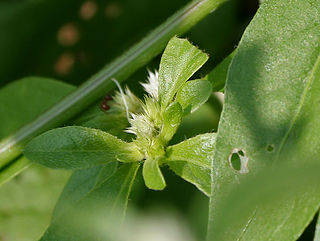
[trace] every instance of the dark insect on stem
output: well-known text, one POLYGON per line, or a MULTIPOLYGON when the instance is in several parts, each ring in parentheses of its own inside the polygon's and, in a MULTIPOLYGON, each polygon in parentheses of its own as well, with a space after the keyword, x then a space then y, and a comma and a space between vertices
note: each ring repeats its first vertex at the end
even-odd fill
POLYGON ((108 105, 108 101, 113 100, 112 96, 110 95, 106 95, 101 102, 100 108, 104 111, 106 111, 110 109, 110 106, 108 105))

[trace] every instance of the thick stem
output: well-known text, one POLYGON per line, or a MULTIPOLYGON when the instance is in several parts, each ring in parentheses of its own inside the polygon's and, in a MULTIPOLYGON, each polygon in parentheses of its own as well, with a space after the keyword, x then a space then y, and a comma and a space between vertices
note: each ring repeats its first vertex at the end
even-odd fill
POLYGON ((21 155, 24 146, 29 140, 43 132, 61 125, 74 116, 79 113, 107 92, 114 88, 114 84, 110 79, 115 78, 120 82, 126 79, 138 69, 144 65, 161 52, 171 37, 175 35, 184 33, 227 0, 198 0, 192 2, 172 16, 168 20, 153 31, 145 38, 127 52, 108 65, 80 86, 72 93, 53 107, 29 124, 26 125, 17 132, 0 143, 0 169, 21 155))

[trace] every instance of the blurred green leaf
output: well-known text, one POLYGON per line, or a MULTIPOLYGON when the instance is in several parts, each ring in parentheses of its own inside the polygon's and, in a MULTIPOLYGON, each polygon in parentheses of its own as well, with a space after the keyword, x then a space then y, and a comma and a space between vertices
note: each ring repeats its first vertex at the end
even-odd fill
POLYGON ((28 168, 31 164, 30 159, 29 161, 26 157, 22 156, 23 157, 20 157, 12 163, 9 165, 8 165, 1 169, 0 174, 0 186, 7 182, 14 177, 24 170, 28 168))
POLYGON ((33 166, 9 182, 0 187, 0 240, 11 241, 27 241, 38 240, 41 235, 49 224, 51 213, 52 212, 56 201, 69 175, 67 172, 63 171, 51 170, 38 166, 33 166))
POLYGON ((316 227, 314 238, 314 241, 319 241, 320 239, 320 217, 318 212, 318 217, 316 227))
POLYGON ((40 240, 47 241, 74 241, 86 241, 105 240, 98 236, 101 234, 95 232, 95 226, 100 225, 96 222, 100 220, 107 220, 117 222, 124 217, 124 215, 127 205, 130 191, 134 181, 137 171, 139 167, 139 163, 134 163, 130 164, 124 164, 111 176, 88 193, 61 215, 56 219, 52 223, 44 235, 40 240))
POLYGON ((187 181, 193 184, 200 190, 204 193, 209 196, 211 188, 211 170, 212 154, 214 150, 215 137, 216 135, 214 132, 209 134, 203 134, 186 140, 180 143, 173 146, 169 146, 167 149, 167 162, 166 162, 173 171, 187 181))
POLYGON ((123 131, 128 127, 129 124, 127 119, 125 113, 103 113, 101 110, 100 113, 95 114, 91 119, 78 125, 80 125, 86 127, 97 129, 108 132, 110 134, 116 136, 121 139, 128 140, 129 138, 133 136, 123 131))
POLYGON ((29 77, 14 82, 0 89, 0 138, 3 138, 17 130, 25 124, 33 120, 40 114, 52 106, 75 89, 72 85, 46 78, 34 77, 29 77))
POLYGON ((191 112, 191 113, 195 111, 202 105, 207 101, 212 93, 212 86, 210 82, 206 80, 200 79, 196 80, 193 80, 189 81, 182 85, 181 89, 177 92, 176 100, 181 104, 183 109, 187 112, 191 112))
POLYGON ((98 186, 104 182, 109 178, 116 172, 118 164, 117 162, 111 162, 103 166, 99 166, 93 167, 86 169, 74 171, 59 198, 52 216, 52 222, 56 219, 66 211, 71 208, 74 204, 78 202, 90 192, 97 186, 98 186))
POLYGON ((46 166, 52 168, 75 169, 81 169, 103 164, 113 161, 129 162, 142 160, 143 156, 138 150, 135 144, 131 143, 127 143, 101 130, 88 128, 84 127, 74 126, 72 127, 68 127, 58 128, 47 132, 35 138, 25 147, 24 152, 25 156, 32 161, 46 166))
POLYGON ((160 64, 159 75, 159 96, 161 104, 165 107, 170 103, 173 97, 176 93, 187 80, 208 60, 208 56, 203 52, 196 47, 191 44, 188 40, 184 39, 180 39, 174 36, 169 42, 162 56, 160 64))
MULTIPOLYGON (((231 236, 234 227, 240 227, 242 223, 251 220, 249 225, 262 225, 259 230, 248 227, 243 230, 243 240, 251 240, 245 232, 251 233, 250 237, 258 237, 258 240, 277 240, 290 241, 297 240, 302 233, 303 229, 292 231, 293 227, 289 219, 294 220, 305 228, 309 222, 313 220, 314 215, 299 215, 294 211, 295 207, 310 203, 310 199, 319 203, 319 197, 313 196, 314 190, 319 191, 319 187, 320 175, 319 176, 320 167, 318 163, 298 165, 294 167, 288 162, 284 165, 279 165, 275 168, 267 168, 258 172, 256 175, 243 179, 239 185, 233 187, 227 195, 217 203, 220 211, 217 214, 215 240, 228 240, 231 236), (262 233, 263 228, 265 231, 269 226, 273 226, 273 223, 269 221, 269 216, 273 218, 273 222, 278 222, 282 219, 274 215, 275 212, 284 214, 287 218, 275 227, 274 231, 267 234, 262 233), (257 206, 262 206, 266 209, 261 213, 257 206), (262 224, 263 219, 268 219, 268 223, 262 224), (296 200, 295 204, 287 200, 296 200), (254 213, 258 214, 252 219, 254 213), (262 216, 258 215, 259 213, 264 215, 262 216)), ((305 207, 312 210, 307 211, 311 214, 317 211, 319 207, 305 207)), ((311 239, 302 239, 306 241, 311 239)))
MULTIPOLYGON (((270 0, 264 2, 243 36, 229 69, 225 92, 225 102, 215 146, 212 177, 212 190, 210 208, 209 231, 208 240, 212 240, 219 231, 217 223, 221 214, 217 203, 227 194, 229 189, 238 183, 243 177, 254 174, 260 169, 279 162, 288 162, 293 166, 314 161, 318 161, 316 157, 320 154, 318 137, 320 133, 319 105, 320 99, 320 54, 319 50, 320 34, 319 16, 320 2, 315 0, 306 1, 292 0, 270 0), (240 158, 240 171, 236 170, 233 160, 240 158)), ((287 199, 278 200, 272 207, 258 204, 246 220, 238 217, 235 225, 228 224, 228 232, 223 234, 219 240, 291 240, 300 235, 319 207, 319 192, 312 189, 303 194, 292 196, 287 199)))

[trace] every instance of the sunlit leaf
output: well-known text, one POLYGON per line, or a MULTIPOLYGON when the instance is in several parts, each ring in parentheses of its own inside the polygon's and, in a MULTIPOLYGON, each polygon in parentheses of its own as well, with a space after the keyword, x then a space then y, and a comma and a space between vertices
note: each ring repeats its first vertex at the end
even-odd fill
MULTIPOLYGON (((216 141, 213 165, 212 190, 210 208, 209 231, 208 240, 214 239, 219 223, 219 212, 217 204, 228 192, 230 188, 240 182, 243 177, 255 174, 258 169, 286 161, 293 165, 316 161, 320 153, 319 145, 320 125, 319 113, 320 91, 320 44, 320 2, 316 0, 303 1, 295 0, 268 0, 263 3, 247 29, 240 43, 229 69, 225 90, 225 103, 220 122, 216 141), (240 166, 240 171, 235 165, 237 161, 240 166)), ((319 206, 319 200, 320 196, 318 191, 310 189, 303 194, 280 200, 271 207, 257 204, 257 208, 252 212, 248 219, 241 219, 237 217, 238 221, 235 225, 228 225, 228 231, 218 240, 291 240, 300 235, 314 215, 319 206)))
POLYGON ((174 36, 169 42, 162 56, 160 64, 159 75, 159 79, 160 83, 159 90, 160 101, 163 106, 167 106, 170 102, 175 94, 186 81, 208 60, 208 56, 203 52, 196 47, 191 44, 188 40, 184 39, 180 39, 174 36))
POLYGON ((163 137, 166 141, 170 141, 173 136, 176 132, 180 124, 182 119, 182 114, 183 116, 181 105, 177 102, 175 102, 170 105, 169 105, 165 111, 164 116, 164 124, 162 129, 162 133, 163 137))
POLYGON ((70 127, 58 128, 45 133, 32 140, 26 147, 24 151, 26 157, 35 162, 46 166, 52 168, 77 169, 81 169, 103 164, 113 161, 119 161, 126 162, 139 161, 143 158, 134 143, 127 143, 107 133, 100 130, 74 126, 70 127))
POLYGON ((152 159, 146 159, 143 166, 143 176, 146 186, 151 189, 156 190, 162 190, 165 188, 166 184, 165 180, 160 169, 159 164, 159 159, 154 160, 152 159))
POLYGON ((196 111, 200 106, 206 102, 212 93, 212 86, 210 82, 206 80, 198 79, 200 80, 194 80, 186 82, 177 93, 176 99, 182 106, 182 107, 187 113, 196 111))
POLYGON ((215 137, 215 133, 211 133, 209 134, 203 134, 186 140, 176 145, 167 148, 167 162, 166 162, 173 171, 187 181, 193 184, 200 190, 204 193, 209 196, 211 188, 211 170, 212 154, 214 150, 215 137))

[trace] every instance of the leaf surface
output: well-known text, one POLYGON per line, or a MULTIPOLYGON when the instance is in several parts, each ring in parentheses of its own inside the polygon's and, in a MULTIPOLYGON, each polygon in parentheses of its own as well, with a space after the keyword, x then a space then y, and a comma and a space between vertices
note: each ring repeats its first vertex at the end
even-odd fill
POLYGON ((207 134, 203 134, 186 140, 178 144, 171 146, 167 148, 167 162, 166 162, 173 171, 187 181, 195 185, 201 191, 208 196, 210 195, 211 185, 211 170, 212 154, 214 150, 215 133, 209 133, 207 134))
POLYGON ((33 120, 40 114, 52 106, 75 89, 74 86, 50 79, 37 77, 28 77, 14 82, 0 89, 0 138, 3 138, 17 130, 25 124, 33 120))
POLYGON ((165 188, 166 184, 166 183, 160 168, 159 165, 159 159, 154 159, 156 160, 150 159, 146 159, 143 165, 143 176, 146 186, 151 189, 156 190, 162 190, 165 188))
POLYGON ((208 60, 208 55, 203 52, 199 49, 191 44, 188 40, 175 37, 173 37, 169 42, 162 56, 160 64, 159 73, 159 95, 161 104, 166 107, 169 104, 176 93, 185 82, 208 60))
MULTIPOLYGON (((303 217, 299 216, 291 217, 291 204, 285 202, 285 200, 292 199, 308 194, 308 199, 319 200, 317 196, 312 196, 312 193, 315 188, 319 190, 318 185, 320 178, 319 172, 320 168, 319 163, 307 164, 299 164, 293 167, 288 161, 286 164, 277 166, 277 168, 268 168, 261 170, 255 176, 249 176, 238 185, 233 187, 232 192, 217 204, 220 211, 217 218, 220 221, 216 223, 217 227, 214 236, 216 240, 225 240, 227 236, 231 237, 230 232, 230 226, 234 227, 251 218, 254 213, 260 212, 257 208, 257 204, 265 206, 265 211, 273 212, 287 212, 287 216, 299 222, 302 217, 306 224, 312 220, 315 216, 303 217)), ((284 233, 281 240, 310 240, 309 236, 310 234, 308 230, 303 237, 298 234, 286 237, 288 233, 284 233)), ((277 226, 273 233, 267 237, 262 233, 260 233, 261 240, 274 240, 274 233, 276 236, 279 230, 283 230, 287 222, 283 222, 277 226)), ((262 217, 256 216, 251 222, 256 223, 260 219, 268 217, 268 213, 264 213, 262 217)), ((237 240, 246 240, 246 229, 243 229, 243 235, 237 240)), ((269 225, 273 226, 272 222, 264 224, 265 230, 269 225)), ((274 222, 280 221, 275 217, 274 222)), ((298 201, 297 203, 301 205, 304 203, 298 201)), ((248 222, 248 227, 252 224, 248 222)))
POLYGON ((24 151, 26 157, 35 162, 51 168, 76 169, 81 169, 103 164, 113 161, 119 161, 126 162, 139 161, 143 158, 134 143, 128 143, 121 140, 114 136, 100 130, 83 127, 71 126, 73 127, 68 127, 58 128, 47 132, 33 139, 26 147, 24 151))
POLYGON ((183 113, 181 105, 177 102, 175 102, 173 103, 167 107, 164 113, 164 122, 162 130, 162 134, 165 141, 170 141, 177 130, 181 122, 183 113))
POLYGON ((102 226, 105 230, 109 222, 119 222, 119 226, 124 215, 127 205, 130 191, 138 169, 140 164, 138 163, 124 164, 112 175, 103 182, 88 193, 77 202, 73 203, 73 206, 56 219, 55 219, 41 239, 43 241, 77 241, 89 241, 108 240, 105 233, 96 232, 96 229, 102 226))
POLYGON ((212 86, 210 82, 207 80, 200 79, 196 80, 192 80, 185 83, 178 92, 176 98, 176 99, 182 106, 182 107, 187 113, 196 111, 199 107, 207 101, 212 93, 212 86))
MULTIPOLYGON (((275 166, 280 163, 288 162, 292 165, 311 162, 320 154, 318 138, 320 134, 319 104, 320 96, 320 2, 315 0, 302 1, 296 0, 265 0, 245 32, 230 66, 225 89, 225 103, 217 134, 212 172, 212 191, 210 205, 209 232, 208 240, 213 240, 217 231, 219 211, 217 203, 229 193, 229 189, 241 181, 243 177, 254 174, 260 169, 270 165, 275 166), (244 156, 246 161, 242 162, 247 171, 241 173, 235 169, 231 161, 233 156, 238 154, 244 156)), ((319 193, 314 190, 310 190, 303 195, 297 195, 288 199, 283 199, 270 206, 258 205, 247 220, 239 219, 236 225, 230 225, 220 240, 295 240, 300 235, 319 207, 319 193)))
POLYGON ((118 163, 116 162, 111 162, 105 165, 93 167, 85 169, 79 170, 74 171, 59 198, 54 210, 52 220, 54 221, 58 216, 62 214, 80 200, 97 186, 105 181, 114 174, 117 169, 118 163))

